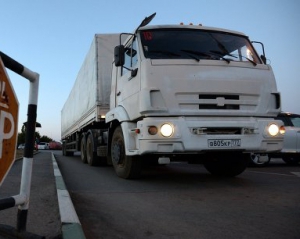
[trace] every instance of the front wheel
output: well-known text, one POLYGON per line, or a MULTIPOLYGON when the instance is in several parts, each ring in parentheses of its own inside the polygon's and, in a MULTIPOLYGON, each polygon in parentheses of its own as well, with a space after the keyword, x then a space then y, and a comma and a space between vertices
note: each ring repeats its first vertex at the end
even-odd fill
POLYGON ((81 139, 81 143, 80 147, 81 153, 81 159, 83 163, 87 163, 87 159, 86 144, 86 139, 84 135, 83 135, 81 139))
POLYGON ((113 166, 117 175, 120 177, 125 179, 136 178, 140 177, 141 171, 141 161, 139 157, 137 156, 127 156, 126 153, 124 139, 121 127, 119 125, 114 131, 111 143, 111 157, 113 166))
POLYGON ((300 160, 300 155, 292 155, 290 156, 283 156, 282 159, 286 164, 291 165, 295 165, 299 164, 300 160))
POLYGON ((242 173, 247 167, 249 161, 247 157, 249 157, 249 155, 245 154, 223 154, 219 153, 221 154, 215 154, 211 155, 211 157, 205 160, 204 165, 207 170, 212 174, 218 176, 230 177, 234 177, 242 173))

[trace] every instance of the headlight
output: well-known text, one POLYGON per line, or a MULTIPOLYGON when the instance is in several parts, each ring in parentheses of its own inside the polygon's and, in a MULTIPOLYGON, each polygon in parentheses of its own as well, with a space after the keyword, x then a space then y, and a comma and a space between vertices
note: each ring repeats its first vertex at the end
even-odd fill
POLYGON ((174 127, 170 124, 166 123, 162 125, 160 129, 161 134, 165 137, 170 137, 174 132, 174 127))
POLYGON ((278 125, 274 124, 272 124, 268 126, 268 132, 271 136, 275 136, 279 133, 279 129, 278 125))

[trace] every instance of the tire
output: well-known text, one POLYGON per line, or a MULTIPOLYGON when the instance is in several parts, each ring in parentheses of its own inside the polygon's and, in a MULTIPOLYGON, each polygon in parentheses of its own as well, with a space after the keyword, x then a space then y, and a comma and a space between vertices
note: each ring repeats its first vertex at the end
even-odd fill
POLYGON ((291 165, 295 165, 299 164, 300 160, 300 155, 296 155, 294 156, 283 156, 282 159, 286 164, 291 165))
POLYGON ((97 154, 94 150, 94 143, 93 136, 92 134, 88 134, 86 142, 86 155, 87 163, 91 166, 95 166, 99 164, 97 154))
POLYGON ((65 143, 63 143, 62 148, 62 152, 63 156, 66 156, 66 148, 65 143))
POLYGON ((127 156, 126 153, 124 139, 121 127, 119 125, 114 131, 111 143, 111 157, 113 166, 117 175, 121 178, 128 179, 139 178, 141 174, 141 161, 139 157, 137 156, 127 156))
POLYGON ((255 166, 260 167, 261 167, 265 166, 269 164, 271 158, 267 155, 263 155, 256 153, 250 153, 249 157, 250 159, 250 163, 255 166), (261 160, 266 158, 261 158, 263 157, 267 157, 267 160, 261 160))
POLYGON ((75 153, 71 151, 67 151, 65 143, 64 143, 62 147, 63 155, 64 156, 73 156, 74 154, 75 153))
POLYGON ((247 154, 213 154, 211 158, 210 159, 206 159, 204 163, 205 168, 213 175, 225 177, 234 177, 242 173, 247 167, 249 161, 248 157, 250 156, 247 154))
POLYGON ((81 148, 81 158, 82 162, 86 164, 87 163, 87 159, 86 144, 86 139, 84 134, 81 139, 80 150, 81 148))
POLYGON ((74 152, 70 151, 66 151, 66 154, 64 155, 69 156, 74 156, 74 152))

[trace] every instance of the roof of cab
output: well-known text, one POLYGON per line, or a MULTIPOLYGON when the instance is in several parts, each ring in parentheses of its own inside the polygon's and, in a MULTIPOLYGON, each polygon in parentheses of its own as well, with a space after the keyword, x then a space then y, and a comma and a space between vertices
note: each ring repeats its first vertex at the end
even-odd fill
POLYGON ((149 25, 139 28, 139 30, 143 30, 158 29, 169 29, 173 28, 182 29, 195 29, 213 31, 218 31, 223 32, 240 35, 248 37, 244 33, 236 31, 220 28, 212 27, 208 27, 200 25, 149 25))

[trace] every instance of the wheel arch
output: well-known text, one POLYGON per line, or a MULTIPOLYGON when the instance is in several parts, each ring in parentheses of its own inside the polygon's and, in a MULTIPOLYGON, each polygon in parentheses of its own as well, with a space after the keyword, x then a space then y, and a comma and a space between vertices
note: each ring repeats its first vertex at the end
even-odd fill
MULTIPOLYGON (((135 122, 131 122, 130 118, 125 108, 121 106, 117 106, 117 107, 109 111, 106 115, 106 123, 110 123, 109 132, 109 141, 111 144, 112 137, 115 130, 118 126, 121 126, 123 134, 126 152, 126 155, 134 155, 136 154, 131 152, 133 151, 128 149, 136 149, 136 146, 135 137, 131 137, 133 136, 128 132, 132 129, 136 127, 136 123, 135 122)), ((110 147, 108 147, 108 153, 110 154, 111 152, 110 147)))
POLYGON ((107 112, 105 120, 106 123, 115 122, 115 121, 120 122, 129 121, 130 119, 128 114, 124 107, 120 106, 117 107, 113 109, 108 112, 107 112))
MULTIPOLYGON (((113 121, 113 125, 110 127, 109 132, 110 130, 109 137, 109 144, 111 144, 112 139, 115 129, 119 126, 121 127, 123 135, 126 153, 126 155, 137 155, 137 147, 136 138, 134 134, 133 132, 132 134, 132 129, 135 129, 137 125, 135 122, 125 122, 113 121)), ((111 151, 111 149, 109 146, 108 148, 108 152, 110 155, 111 151)))

